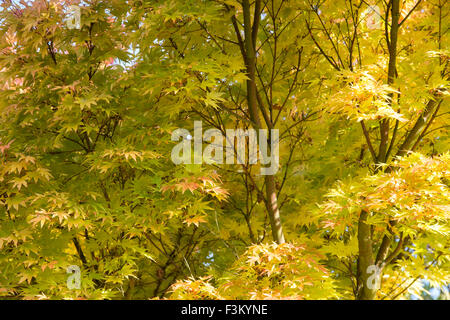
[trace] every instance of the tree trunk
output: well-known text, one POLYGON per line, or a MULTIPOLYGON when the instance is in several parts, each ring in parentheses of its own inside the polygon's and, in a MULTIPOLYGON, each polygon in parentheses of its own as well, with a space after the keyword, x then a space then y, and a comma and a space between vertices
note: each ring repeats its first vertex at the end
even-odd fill
MULTIPOLYGON (((244 41, 245 47, 245 53, 247 73, 249 78, 246 83, 247 87, 247 99, 250 118, 257 130, 262 128, 258 107, 256 80, 256 59, 255 44, 259 21, 261 0, 257 0, 255 3, 255 14, 253 26, 251 22, 250 5, 249 0, 244 0, 242 4, 243 8, 244 22, 244 33, 245 37, 244 41)), ((281 221, 278 203, 275 177, 272 175, 265 176, 266 190, 266 206, 270 220, 273 238, 274 241, 280 244, 285 242, 281 221)))
POLYGON ((375 298, 376 290, 375 288, 369 288, 369 278, 371 274, 367 272, 370 266, 374 265, 373 254, 372 252, 373 248, 371 236, 371 226, 365 223, 369 215, 369 213, 365 211, 362 211, 359 219, 358 228, 358 239, 359 253, 357 271, 357 300, 372 300, 375 298))
MULTIPOLYGON (((372 286, 368 282, 374 280, 380 284, 382 274, 378 259, 376 267, 374 264, 373 253, 373 246, 371 236, 371 227, 365 223, 370 213, 362 211, 360 215, 358 226, 358 235, 359 253, 357 271, 357 294, 356 298, 359 300, 370 300, 375 299, 377 288, 372 286), (371 271, 380 270, 373 275, 367 271, 372 266, 373 266, 371 271)), ((400 11, 400 0, 391 0, 391 13, 392 17, 390 35, 390 40, 386 38, 389 50, 388 81, 389 86, 393 84, 396 76, 396 68, 397 46, 400 11)), ((380 164, 387 161, 387 148, 389 140, 389 119, 383 119, 380 124, 380 139, 379 152, 376 161, 380 164)), ((381 257, 386 255, 390 245, 390 238, 385 235, 380 249, 381 257), (382 250, 387 252, 381 253, 382 250)), ((393 95, 389 94, 389 103, 392 103, 393 95)))

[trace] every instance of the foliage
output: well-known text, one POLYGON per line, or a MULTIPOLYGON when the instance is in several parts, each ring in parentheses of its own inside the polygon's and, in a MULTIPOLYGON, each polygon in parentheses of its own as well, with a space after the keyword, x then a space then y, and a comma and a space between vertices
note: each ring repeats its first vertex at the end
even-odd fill
POLYGON ((448 2, 441 0, 420 1, 406 0, 372 1, 381 11, 379 26, 367 22, 368 1, 256 0, 153 1, 45 0, 20 1, 6 0, 0 6, 0 297, 19 299, 401 299, 424 296, 427 288, 449 285, 449 214, 450 210, 449 93, 448 2), (173 164, 171 132, 180 127, 192 131, 194 121, 201 121, 204 129, 279 129, 279 170, 275 175, 260 176, 260 163, 226 164, 173 164), (81 288, 69 289, 67 267, 75 265, 81 268, 81 288), (68 28, 68 5, 78 5, 81 11, 80 28, 68 28), (367 270, 373 265, 381 272, 373 275, 367 270))

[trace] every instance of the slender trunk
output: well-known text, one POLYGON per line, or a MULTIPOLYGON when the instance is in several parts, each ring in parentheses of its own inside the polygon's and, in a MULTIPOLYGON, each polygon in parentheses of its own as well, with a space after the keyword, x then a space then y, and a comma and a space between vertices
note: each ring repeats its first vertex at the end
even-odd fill
MULTIPOLYGON (((396 76, 396 69, 397 47, 399 26, 400 10, 400 0, 392 0, 391 13, 392 11, 392 18, 390 34, 390 39, 388 42, 387 40, 389 53, 388 74, 388 84, 391 85, 393 84, 396 76)), ((387 150, 389 139, 389 130, 390 128, 389 119, 382 119, 380 126, 380 141, 378 158, 377 159, 379 163, 385 163, 387 160, 387 150)), ((392 104, 393 98, 392 92, 389 96, 389 104, 392 104)))
MULTIPOLYGON (((249 78, 246 83, 247 87, 247 99, 250 117, 257 130, 262 128, 261 120, 259 116, 258 105, 256 81, 256 57, 255 46, 260 14, 260 1, 256 1, 255 6, 256 6, 253 27, 251 22, 250 5, 249 0, 242 1, 244 20, 244 31, 245 37, 244 41, 245 47, 247 73, 249 78)), ((274 241, 280 244, 285 242, 281 221, 278 203, 275 177, 272 175, 265 176, 266 190, 266 206, 270 220, 273 238, 274 241)))
POLYGON ((273 238, 278 244, 284 243, 285 241, 278 204, 277 193, 276 188, 275 177, 272 175, 265 176, 266 188, 267 205, 266 206, 269 214, 272 232, 273 238))
POLYGON ((374 264, 373 253, 372 254, 373 246, 371 236, 371 226, 366 223, 369 213, 365 211, 361 211, 358 227, 358 238, 359 254, 357 270, 357 300, 372 300, 375 298, 376 290, 375 288, 369 288, 369 278, 372 274, 368 273, 370 265, 371 266, 374 264))
MULTIPOLYGON (((377 289, 369 284, 369 277, 372 275, 368 273, 368 268, 374 265, 373 252, 373 246, 371 238, 371 233, 370 226, 366 224, 367 217, 370 216, 368 212, 362 211, 359 219, 358 230, 358 237, 359 251, 357 277, 357 300, 370 300, 375 299, 377 289)), ((391 0, 391 13, 392 17, 390 35, 390 39, 386 39, 389 51, 388 80, 389 85, 393 85, 396 75, 396 69, 397 47, 399 26, 400 10, 400 0, 391 0)), ((389 130, 390 126, 389 119, 383 119, 380 124, 380 141, 379 150, 377 158, 377 163, 385 163, 387 160, 387 150, 389 139, 389 130)), ((378 253, 375 269, 381 271, 376 273, 371 277, 377 277, 376 282, 380 283, 382 273, 381 267, 382 261, 387 254, 391 243, 391 238, 385 235, 378 253)), ((389 94, 389 103, 392 103, 393 95, 389 94)))

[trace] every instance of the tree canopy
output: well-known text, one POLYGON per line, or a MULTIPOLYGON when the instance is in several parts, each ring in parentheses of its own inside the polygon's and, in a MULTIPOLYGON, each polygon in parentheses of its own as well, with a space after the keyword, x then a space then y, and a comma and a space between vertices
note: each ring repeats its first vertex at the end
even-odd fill
POLYGON ((89 0, 3 0, 0 15, 0 298, 26 299, 408 299, 413 295, 424 298, 429 289, 449 286, 450 280, 449 256, 450 212, 449 2, 441 0, 89 0), (279 155, 274 173, 260 174, 268 163, 252 162, 249 156, 233 164, 210 161, 173 163, 171 155, 177 143, 171 136, 180 127, 191 133, 183 138, 195 159, 198 138, 203 149, 214 142, 194 133, 194 122, 201 122, 203 131, 214 128, 225 136, 229 130, 256 131, 259 141, 272 140, 268 152, 279 155), (70 283, 75 265, 80 282, 70 283))

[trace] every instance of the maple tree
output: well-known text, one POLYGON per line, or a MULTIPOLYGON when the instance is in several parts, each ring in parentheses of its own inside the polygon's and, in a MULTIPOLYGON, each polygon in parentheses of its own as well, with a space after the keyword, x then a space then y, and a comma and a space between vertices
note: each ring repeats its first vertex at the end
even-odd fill
POLYGON ((0 10, 0 297, 19 299, 403 299, 424 296, 425 289, 449 286, 450 178, 448 79, 450 73, 448 39, 449 4, 443 0, 389 0, 385 1, 343 0, 224 0, 188 1, 172 0, 82 1, 45 0, 23 1, 4 0, 0 10), (178 128, 192 129, 195 121, 202 121, 204 129, 214 128, 226 135, 227 129, 279 129, 279 170, 274 174, 260 175, 262 165, 248 160, 235 164, 175 164, 170 157, 175 144, 170 135, 178 128), (81 286, 76 290, 67 285, 69 266, 80 266, 81 286), (67 21, 71 4, 80 8, 80 28, 70 28, 67 21))

